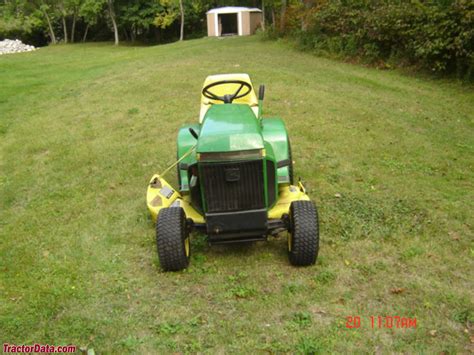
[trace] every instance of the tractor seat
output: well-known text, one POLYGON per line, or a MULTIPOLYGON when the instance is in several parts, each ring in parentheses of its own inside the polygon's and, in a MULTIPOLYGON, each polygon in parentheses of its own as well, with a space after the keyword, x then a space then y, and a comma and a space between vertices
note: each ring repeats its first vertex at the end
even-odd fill
MULTIPOLYGON (((251 107, 256 117, 258 116, 258 102, 256 94, 248 74, 221 74, 208 76, 204 82, 203 87, 215 82, 225 80, 239 80, 244 81, 250 84, 252 88, 251 92, 247 95, 241 98, 233 100, 233 103, 246 104, 251 107)), ((221 96, 235 92, 239 86, 238 84, 223 84, 212 88, 210 91, 215 94, 221 96)), ((201 106, 200 111, 199 122, 201 124, 207 111, 213 104, 223 104, 223 102, 221 101, 209 99, 205 97, 201 94, 201 106)))

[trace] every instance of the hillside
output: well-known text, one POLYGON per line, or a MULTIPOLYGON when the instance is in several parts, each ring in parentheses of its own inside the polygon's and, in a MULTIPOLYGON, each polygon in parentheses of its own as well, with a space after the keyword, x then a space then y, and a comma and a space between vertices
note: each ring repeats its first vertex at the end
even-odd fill
POLYGON ((474 92, 456 83, 404 76, 395 71, 381 71, 319 58, 292 50, 278 42, 262 42, 254 38, 201 39, 154 47, 114 47, 109 44, 63 45, 0 57, 0 316, 0 342, 15 344, 72 344, 91 347, 99 353, 207 352, 311 352, 324 351, 355 352, 464 352, 472 350, 474 307, 472 298, 474 181, 473 164, 474 136, 473 132, 474 92), (294 268, 287 261, 285 236, 252 246, 208 246, 203 236, 193 235, 191 267, 183 273, 162 273, 158 266, 152 225, 145 206, 146 187, 150 176, 173 162, 177 129, 184 123, 198 120, 200 87, 207 74, 247 71, 255 84, 266 83, 265 116, 281 116, 286 122, 292 142, 296 176, 301 176, 321 212, 321 254, 314 268, 294 268), (416 329, 372 329, 370 316, 417 317, 416 329), (361 329, 346 329, 347 316, 361 316, 361 329))

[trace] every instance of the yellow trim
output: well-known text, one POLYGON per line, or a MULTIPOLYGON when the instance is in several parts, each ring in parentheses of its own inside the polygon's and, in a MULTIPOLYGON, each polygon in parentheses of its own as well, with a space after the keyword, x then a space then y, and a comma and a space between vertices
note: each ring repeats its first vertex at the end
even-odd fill
POLYGON ((189 195, 184 195, 186 196, 183 196, 180 202, 181 202, 181 206, 184 210, 186 217, 192 219, 194 223, 204 224, 205 222, 204 216, 199 213, 191 204, 191 199, 189 195))
POLYGON ((303 193, 306 193, 306 189, 305 188, 301 182, 300 180, 298 183, 298 186, 303 193))
POLYGON ((147 206, 150 212, 152 218, 155 223, 160 209, 169 207, 176 202, 176 205, 183 208, 185 213, 186 217, 192 219, 196 223, 205 223, 202 215, 191 206, 190 200, 190 196, 182 196, 179 192, 175 191, 171 185, 168 182, 158 175, 154 175, 150 181, 147 191, 147 206), (166 196, 160 192, 164 186, 168 188, 173 192, 170 195, 166 196), (152 183, 156 181, 156 183, 152 183))
POLYGON ((288 251, 292 252, 291 251, 292 235, 290 232, 286 233, 288 234, 288 251))
POLYGON ((190 253, 190 240, 189 235, 185 240, 185 251, 186 257, 189 257, 190 253))
POLYGON ((289 214, 291 202, 301 200, 311 200, 304 191, 303 185, 299 182, 300 187, 292 185, 286 185, 279 188, 279 197, 276 204, 268 212, 268 219, 277 219, 281 218, 283 214, 289 214))

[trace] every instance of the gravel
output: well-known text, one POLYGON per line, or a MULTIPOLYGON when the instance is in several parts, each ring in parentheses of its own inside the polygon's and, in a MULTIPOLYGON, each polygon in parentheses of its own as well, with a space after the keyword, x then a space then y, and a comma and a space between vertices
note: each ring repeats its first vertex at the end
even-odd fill
POLYGON ((22 43, 19 39, 14 40, 6 39, 2 41, 0 41, 0 55, 14 53, 26 52, 33 51, 37 49, 33 46, 22 43))

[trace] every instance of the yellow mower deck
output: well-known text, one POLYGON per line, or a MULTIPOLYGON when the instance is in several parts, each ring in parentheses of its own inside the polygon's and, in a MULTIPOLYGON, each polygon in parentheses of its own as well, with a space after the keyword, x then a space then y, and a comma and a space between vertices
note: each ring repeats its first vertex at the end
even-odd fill
MULTIPOLYGON (((164 179, 158 175, 154 175, 150 181, 147 191, 147 205, 152 217, 153 221, 156 221, 159 211, 163 208, 178 206, 183 208, 187 218, 192 220, 195 224, 205 224, 204 216, 191 206, 189 195, 182 195, 178 192, 164 179)), ((301 182, 299 182, 298 186, 290 185, 281 186, 279 189, 279 198, 274 206, 268 212, 268 219, 280 219, 285 214, 289 214, 290 204, 295 201, 310 200, 301 182)))

